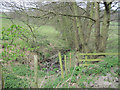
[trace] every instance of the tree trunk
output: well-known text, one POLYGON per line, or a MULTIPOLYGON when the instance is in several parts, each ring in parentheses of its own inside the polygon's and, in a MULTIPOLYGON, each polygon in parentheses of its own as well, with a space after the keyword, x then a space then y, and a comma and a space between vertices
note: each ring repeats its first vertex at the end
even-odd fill
MULTIPOLYGON (((86 32, 85 43, 87 51, 88 52, 90 52, 89 43, 92 43, 90 42, 89 42, 92 29, 92 21, 91 20, 87 20, 88 24, 86 25, 87 29, 86 27, 87 32, 86 30, 85 34, 86 32)), ((86 11, 87 11, 86 17, 87 16, 91 18, 93 18, 94 4, 94 2, 90 2, 92 3, 88 3, 88 5, 86 6, 88 6, 86 11), (90 7, 90 14, 88 15, 89 10, 88 10, 90 7)))
MULTIPOLYGON (((81 51, 83 52, 87 50, 86 49, 84 46, 84 39, 83 32, 81 28, 81 23, 78 17, 76 17, 75 16, 77 26, 79 33, 80 38, 80 42, 82 46, 81 45, 82 49, 81 51)), ((78 16, 78 8, 76 2, 73 2, 73 6, 74 14, 77 16, 78 16)))
POLYGON ((96 21, 95 26, 95 44, 96 52, 99 52, 100 38, 100 18, 99 14, 100 16, 99 9, 99 2, 95 2, 95 17, 96 21))
POLYGON ((108 32, 110 20, 110 9, 111 3, 108 4, 107 2, 104 2, 105 8, 103 20, 102 26, 101 37, 101 42, 99 52, 105 52, 107 43, 108 36, 108 32))
POLYGON ((78 36, 79 38, 78 32, 77 25, 75 17, 74 16, 73 27, 74 31, 74 35, 75 41, 74 42, 76 52, 78 49, 79 51, 79 41, 78 36))

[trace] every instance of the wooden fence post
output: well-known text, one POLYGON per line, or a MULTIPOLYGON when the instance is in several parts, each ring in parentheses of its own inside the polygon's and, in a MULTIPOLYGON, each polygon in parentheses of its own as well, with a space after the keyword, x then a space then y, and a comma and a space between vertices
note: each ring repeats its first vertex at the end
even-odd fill
POLYGON ((3 87, 4 89, 4 84, 3 75, 2 68, 1 64, 2 60, 0 60, 0 90, 2 90, 3 87))
POLYGON ((87 65, 87 56, 85 56, 85 65, 87 65))
POLYGON ((37 55, 34 55, 34 70, 35 82, 35 88, 38 88, 38 79, 37 75, 38 69, 38 62, 37 55))
POLYGON ((87 66, 90 65, 86 62, 91 61, 101 61, 103 59, 88 59, 88 54, 89 56, 94 55, 120 55, 120 53, 81 53, 78 55, 85 55, 85 59, 81 59, 78 61, 82 61, 86 63, 83 65, 87 66))
POLYGON ((70 53, 70 69, 71 67, 71 51, 70 53))
POLYGON ((2 90, 2 73, 1 62, 0 63, 0 90, 2 90))
POLYGON ((65 70, 67 76, 67 66, 66 59, 66 55, 64 55, 65 65, 65 70))
POLYGON ((64 78, 63 66, 62 65, 61 53, 59 51, 59 59, 61 71, 61 77, 64 78))

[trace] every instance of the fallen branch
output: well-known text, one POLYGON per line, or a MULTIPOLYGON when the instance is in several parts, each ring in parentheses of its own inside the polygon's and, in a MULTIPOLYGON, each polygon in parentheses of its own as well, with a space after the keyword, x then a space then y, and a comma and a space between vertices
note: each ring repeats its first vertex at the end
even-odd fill
POLYGON ((40 88, 42 87, 43 83, 45 80, 46 76, 45 76, 41 83, 40 88))
POLYGON ((70 80, 71 80, 72 77, 76 67, 76 64, 74 68, 74 69, 70 78, 63 82, 60 87, 58 87, 61 82, 58 84, 56 88, 61 88, 64 84, 70 80))

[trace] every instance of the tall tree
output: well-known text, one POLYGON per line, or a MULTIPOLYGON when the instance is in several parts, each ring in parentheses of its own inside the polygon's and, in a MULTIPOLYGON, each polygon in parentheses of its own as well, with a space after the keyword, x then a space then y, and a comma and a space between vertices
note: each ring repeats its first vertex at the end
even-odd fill
POLYGON ((74 35, 74 39, 75 41, 74 42, 75 50, 79 50, 79 37, 77 25, 75 16, 73 19, 73 25, 74 35))
MULTIPOLYGON (((81 28, 81 24, 80 19, 79 17, 75 17, 76 22, 79 33, 80 39, 80 44, 82 48, 82 52, 85 51, 86 51, 86 49, 84 45, 84 37, 83 32, 81 28)), ((78 11, 77 3, 75 2, 73 2, 73 6, 74 14, 77 16, 79 16, 78 11)))
POLYGON ((101 35, 101 42, 100 40, 101 44, 100 42, 99 52, 105 52, 107 43, 108 35, 109 26, 110 20, 110 10, 112 2, 104 2, 104 7, 105 7, 103 20, 102 24, 101 35))
MULTIPOLYGON (((87 52, 91 52, 91 47, 90 49, 89 45, 91 42, 90 41, 92 29, 93 21, 86 18, 85 21, 84 27, 86 27, 84 31, 86 32, 84 32, 85 34, 84 38, 85 40, 86 52, 89 53, 87 52)), ((94 2, 87 2, 86 15, 88 17, 93 18, 94 6, 94 2)))
POLYGON ((100 38, 100 19, 99 6, 99 2, 95 2, 95 17, 96 21, 95 26, 95 42, 96 52, 99 52, 100 38))

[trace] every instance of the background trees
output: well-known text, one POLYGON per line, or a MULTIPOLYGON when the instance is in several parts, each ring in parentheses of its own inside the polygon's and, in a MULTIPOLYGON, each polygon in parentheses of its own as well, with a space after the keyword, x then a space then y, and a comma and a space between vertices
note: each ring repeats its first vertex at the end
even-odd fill
MULTIPOLYGON (((2 23, 1 28, 2 26, 1 32, 1 38, 0 38, 3 43, 1 43, 3 48, 2 49, 3 51, 1 55, 4 60, 5 64, 13 66, 16 65, 20 66, 19 65, 18 63, 25 65, 27 65, 27 67, 30 67, 29 71, 23 67, 21 68, 26 70, 23 74, 22 70, 18 70, 21 66, 14 70, 13 68, 13 72, 15 71, 19 74, 26 75, 26 71, 28 71, 30 75, 31 73, 30 71, 33 69, 34 65, 33 66, 34 55, 38 55, 39 64, 38 68, 43 69, 47 71, 54 71, 58 73, 58 71, 55 67, 59 67, 57 60, 59 50, 61 53, 61 55, 67 54, 66 57, 68 60, 70 55, 72 55, 72 64, 77 64, 75 60, 79 60, 78 56, 77 58, 77 53, 95 53, 106 52, 106 48, 108 53, 109 52, 113 51, 111 52, 117 51, 115 47, 116 45, 117 47, 117 37, 118 33, 112 29, 117 27, 111 27, 111 22, 117 20, 117 15, 118 9, 116 6, 118 2, 105 2, 105 0, 104 0, 100 2, 23 2, 10 2, 4 1, 0 3, 2 7, 2 13, 0 13, 0 20, 2 23), (114 41, 115 42, 115 46, 110 44, 114 41), (116 36, 113 39, 112 36, 113 33, 116 36), (110 49, 111 48, 115 48, 115 50, 111 49, 113 50, 108 49, 108 45, 110 49), (53 67, 52 68, 53 65, 57 65, 53 67), (108 41, 109 38, 109 43, 108 41)), ((111 57, 110 57, 105 60, 108 62, 102 62, 101 67, 107 68, 116 65, 116 60, 114 64, 111 57), (106 64, 109 63, 110 61, 110 64, 106 64)), ((98 68, 101 70, 95 69, 99 72, 104 71, 102 68, 98 68)), ((75 80, 75 76, 71 81, 72 82, 76 81, 75 80)), ((87 57, 90 58, 99 58, 97 57, 92 56, 94 57, 87 57)), ((5 73, 6 77, 7 77, 6 71, 4 69, 5 73)), ((116 24, 116 22, 112 22, 112 24, 116 24)), ((80 71, 77 68, 78 72, 80 71)), ((79 74, 75 72, 76 73, 75 75, 79 74)), ((64 57, 62 56, 62 60, 64 57)), ((9 82, 9 78, 8 81, 5 82, 9 82)), ((20 81, 19 79, 17 82, 20 81)))
POLYGON ((23 22, 31 34, 31 39, 30 39, 24 35, 24 39, 25 37, 27 41, 30 41, 31 47, 35 47, 39 46, 40 43, 38 42, 40 37, 37 34, 37 28, 38 28, 43 25, 51 25, 56 28, 59 32, 60 33, 60 37, 69 45, 69 48, 82 52, 105 52, 107 39, 108 37, 108 31, 109 27, 111 10, 112 10, 111 5, 114 7, 115 7, 116 3, 113 3, 113 6, 112 3, 113 2, 106 2, 102 1, 104 2, 85 2, 87 3, 81 2, 50 2, 46 3, 38 2, 23 2, 19 3, 13 2, 3 2, 2 5, 4 9, 10 9, 8 10, 12 12, 4 12, 5 16, 5 17, 2 18, 6 18, 10 19, 13 24, 15 20, 18 20, 23 22))

